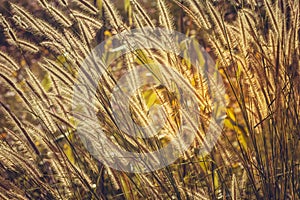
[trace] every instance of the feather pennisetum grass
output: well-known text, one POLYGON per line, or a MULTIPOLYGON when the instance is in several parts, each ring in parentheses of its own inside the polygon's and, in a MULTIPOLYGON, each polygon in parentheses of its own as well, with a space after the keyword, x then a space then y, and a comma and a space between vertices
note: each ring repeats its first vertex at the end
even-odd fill
MULTIPOLYGON (((1 177, 0 196, 4 199, 137 199, 145 198, 154 199, 299 199, 300 158, 297 153, 300 149, 299 138, 300 89, 299 50, 299 2, 275 0, 232 2, 179 0, 167 1, 157 0, 155 4, 157 12, 153 19, 150 6, 138 0, 131 1, 133 21, 128 24, 123 20, 125 15, 118 5, 106 0, 95 3, 103 5, 103 13, 99 12, 97 6, 87 0, 67 1, 63 0, 51 1, 44 0, 35 2, 40 14, 36 17, 34 12, 18 4, 11 3, 6 12, 1 15, 1 27, 6 38, 6 52, 0 52, 1 111, 0 130, 1 135, 0 168, 1 177), (142 153, 161 148, 171 140, 181 122, 178 118, 178 104, 182 103, 176 94, 176 83, 170 91, 159 85, 148 85, 139 89, 131 99, 130 109, 135 122, 142 124, 150 124, 149 111, 151 106, 160 105, 167 114, 167 123, 154 139, 133 138, 117 127, 110 99, 118 78, 136 65, 145 64, 150 62, 168 65, 180 72, 184 78, 177 80, 177 84, 184 85, 185 89, 196 93, 199 110, 199 121, 192 128, 198 130, 195 140, 187 152, 174 163, 162 169, 146 173, 134 174, 115 170, 96 160, 85 148, 82 141, 76 134, 76 116, 71 115, 72 89, 79 75, 83 75, 90 85, 97 84, 96 103, 87 102, 86 96, 77 96, 78 101, 89 103, 92 109, 97 111, 97 116, 103 130, 113 143, 129 151, 142 153), (147 50, 133 51, 118 59, 107 69, 98 84, 93 79, 93 74, 80 68, 81 63, 95 45, 97 30, 103 28, 111 34, 136 27, 140 28, 161 26, 171 30, 177 29, 175 21, 180 18, 184 23, 181 29, 187 34, 192 33, 196 40, 203 41, 206 48, 214 58, 226 88, 226 97, 229 102, 224 127, 213 124, 223 134, 212 151, 204 155, 198 153, 209 122, 209 96, 206 83, 198 69, 170 53, 147 50), (183 11, 186 15, 178 15, 172 10, 176 8, 183 11), (226 16, 235 16, 228 20, 226 16), (44 16, 50 16, 50 21, 44 16), (25 38, 24 34, 32 36, 25 38)), ((139 78, 136 74, 129 82, 134 88, 139 78)), ((149 67, 152 74, 160 78, 159 70, 149 67)), ((124 127, 130 127, 130 121, 123 120, 124 127)))

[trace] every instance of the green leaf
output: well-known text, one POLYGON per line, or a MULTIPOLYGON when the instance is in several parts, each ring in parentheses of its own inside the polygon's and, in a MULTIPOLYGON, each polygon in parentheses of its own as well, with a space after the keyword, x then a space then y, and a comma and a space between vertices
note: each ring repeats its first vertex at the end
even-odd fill
POLYGON ((41 83, 41 84, 45 91, 49 91, 52 86, 52 82, 49 74, 47 73, 46 73, 41 83))

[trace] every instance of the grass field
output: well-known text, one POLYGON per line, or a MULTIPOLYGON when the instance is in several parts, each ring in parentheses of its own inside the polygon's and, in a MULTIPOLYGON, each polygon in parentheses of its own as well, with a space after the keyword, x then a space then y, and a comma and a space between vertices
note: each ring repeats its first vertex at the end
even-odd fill
POLYGON ((300 26, 299 1, 287 0, 207 0, 203 1, 191 0, 94 0, 52 0, 10 1, 0 0, 0 129, 0 199, 271 199, 300 199, 300 81, 299 52, 300 26), (121 152, 134 153, 143 156, 167 147, 176 138, 193 138, 187 149, 177 155, 175 150, 181 150, 181 139, 162 157, 154 157, 160 168, 147 165, 151 159, 145 161, 147 170, 138 170, 121 152), (135 29, 141 31, 134 37, 117 39, 122 33, 135 29), (157 29, 163 29, 159 36, 145 36, 145 32, 157 29), (121 81, 127 81, 121 93, 114 100, 116 88, 122 88, 121 81), (126 79, 121 78, 141 66, 144 71, 135 72, 126 79), (149 138, 142 137, 153 132, 159 126, 158 133, 149 138), (85 59, 100 52, 102 57, 89 60, 85 59), (163 111, 164 121, 156 115, 159 109, 163 111), (95 67, 83 68, 85 61, 95 67), (80 106, 74 107, 74 100, 76 105, 89 105, 87 110, 80 106), (103 138, 107 139, 103 146, 97 145, 103 138), (167 159, 176 158, 172 163, 164 164, 167 159), (171 70, 176 71, 176 76, 169 78, 171 70), (168 33, 182 33, 170 38, 168 33), (113 166, 109 161, 113 152, 113 166), (124 48, 130 49, 122 55, 124 48), (138 47, 131 41, 138 41, 138 47), (84 86, 75 89, 77 84, 84 86), (128 91, 134 92, 126 97, 128 91), (149 129, 140 128, 151 125, 149 129), (146 48, 149 42, 152 48, 146 48))

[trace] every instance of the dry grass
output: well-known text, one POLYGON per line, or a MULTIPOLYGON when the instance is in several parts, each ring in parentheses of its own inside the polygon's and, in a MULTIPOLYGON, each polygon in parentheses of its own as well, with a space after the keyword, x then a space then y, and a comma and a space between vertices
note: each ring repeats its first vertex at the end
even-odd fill
MULTIPOLYGON (((66 0, 48 1, 38 1, 41 12, 38 18, 18 4, 10 3, 5 13, 0 16, 0 23, 8 45, 14 46, 13 51, 0 52, 0 83, 7 93, 0 96, 1 112, 0 169, 0 195, 2 199, 200 199, 300 199, 300 167, 299 163, 300 117, 299 20, 299 2, 290 0, 238 1, 225 2, 188 0, 167 2, 162 0, 156 2, 158 17, 154 20, 138 0, 127 1, 126 12, 119 12, 112 2, 96 0, 98 7, 86 0, 66 0), (133 139, 127 136, 116 125, 112 116, 112 107, 108 99, 114 86, 114 81, 126 71, 138 64, 147 64, 150 58, 155 62, 171 66, 182 74, 184 79, 177 82, 196 92, 200 109, 198 114, 201 118, 197 137, 188 152, 173 164, 157 171, 137 174, 121 172, 110 168, 94 159, 83 146, 76 134, 76 123, 71 113, 72 88, 79 74, 84 74, 88 80, 90 75, 82 71, 80 64, 97 43, 110 36, 104 31, 109 29, 109 34, 115 34, 134 27, 143 29, 144 26, 153 27, 158 26, 180 31, 191 35, 205 43, 216 63, 225 83, 228 103, 227 116, 224 127, 214 126, 222 131, 222 135, 214 149, 207 155, 197 154, 209 122, 209 107, 206 82, 199 79, 199 72, 173 55, 165 52, 145 51, 129 54, 117 60, 100 82, 96 95, 99 101, 95 108, 104 132, 117 144, 130 151, 146 152, 150 149, 158 149, 171 139, 178 124, 176 90, 168 91, 158 86, 145 88, 158 95, 161 104, 168 113, 168 123, 154 140, 133 139), (36 54, 44 54, 37 64, 30 60, 36 54), (173 15, 172 9, 180 11, 173 15)), ((136 95, 131 104, 132 113, 138 123, 148 124, 146 101, 142 97, 146 92, 141 90, 136 95)), ((78 96, 81 101, 86 101, 84 97, 78 96)))

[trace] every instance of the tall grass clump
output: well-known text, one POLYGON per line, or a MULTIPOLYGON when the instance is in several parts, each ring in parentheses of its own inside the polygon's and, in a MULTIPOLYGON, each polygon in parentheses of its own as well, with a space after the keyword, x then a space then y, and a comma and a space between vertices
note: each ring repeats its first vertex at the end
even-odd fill
MULTIPOLYGON (((283 0, 215 1, 175 0, 171 1, 157 0, 150 6, 138 0, 111 2, 107 0, 37 0, 28 5, 6 1, 0 15, 1 38, 0 65, 1 104, 0 121, 0 199, 205 199, 300 199, 300 158, 298 153, 300 149, 300 114, 299 21, 299 1, 283 0), (177 85, 184 85, 189 90, 194 91, 199 109, 195 111, 199 117, 196 137, 188 151, 172 164, 162 169, 146 173, 131 173, 115 170, 95 159, 86 149, 76 132, 78 123, 72 111, 73 89, 80 76, 90 80, 93 75, 83 70, 80 65, 96 45, 114 35, 135 28, 147 28, 163 27, 167 30, 177 30, 199 41, 215 60, 216 67, 222 76, 226 91, 227 113, 223 126, 212 124, 222 135, 210 153, 199 154, 199 146, 206 144, 201 138, 205 136, 210 119, 211 109, 209 89, 198 68, 170 53, 149 49, 133 51, 116 59, 107 55, 107 60, 113 61, 97 84, 96 103, 90 107, 97 112, 98 122, 110 140, 128 151, 143 153, 161 148, 171 140, 180 124, 180 104, 184 102, 179 98, 177 85), (149 111, 152 105, 161 105, 167 116, 167 122, 153 139, 134 139, 119 129, 114 118, 110 97, 117 79, 137 65, 158 63, 173 68, 183 76, 169 89, 159 85, 147 85, 136 92, 131 99, 130 110, 134 121, 141 125, 150 124, 149 111)), ((150 67, 151 74, 160 77, 159 69, 150 67)), ((78 95, 76 101, 87 102, 86 96, 78 95)), ((201 57, 201 51, 195 48, 195 53, 201 57)), ((208 65, 207 60, 203 59, 202 67, 208 65)), ((124 119, 125 126, 130 126, 130 122, 124 119)), ((114 52, 108 44, 107 52, 114 52)), ((129 83, 137 84, 134 77, 129 83)))

